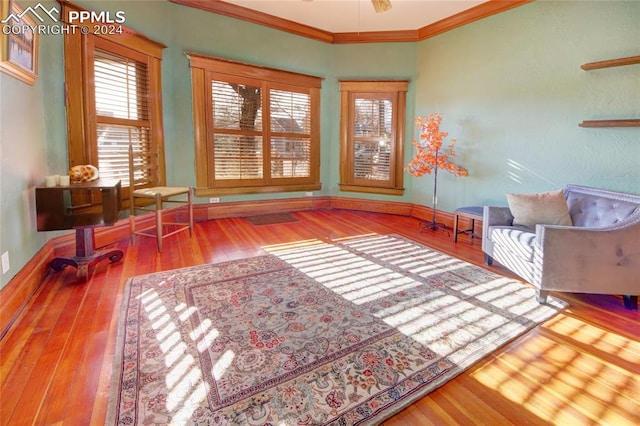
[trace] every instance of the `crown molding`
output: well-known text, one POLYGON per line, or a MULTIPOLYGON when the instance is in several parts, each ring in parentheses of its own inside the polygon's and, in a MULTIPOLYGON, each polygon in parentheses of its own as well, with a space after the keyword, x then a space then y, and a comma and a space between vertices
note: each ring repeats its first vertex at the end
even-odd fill
POLYGON ((514 8, 533 2, 535 0, 491 0, 434 23, 418 29, 418 39, 423 40, 440 34, 465 25, 514 8))
POLYGON ((334 44, 378 43, 383 42, 412 42, 421 41, 462 26, 534 1, 535 0, 491 0, 437 22, 415 30, 384 31, 374 32, 347 32, 333 33, 313 27, 219 0, 169 0, 170 2, 230 17, 324 42, 334 44))
POLYGON ((169 0, 170 2, 199 9, 210 12, 238 19, 260 25, 284 31, 328 43, 332 43, 333 39, 333 33, 278 17, 223 1, 215 0, 169 0))

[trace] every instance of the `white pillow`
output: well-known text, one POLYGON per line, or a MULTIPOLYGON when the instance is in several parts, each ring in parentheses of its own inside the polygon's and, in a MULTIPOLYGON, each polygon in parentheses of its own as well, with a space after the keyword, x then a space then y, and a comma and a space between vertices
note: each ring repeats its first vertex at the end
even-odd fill
POLYGON ((509 207, 514 218, 513 225, 523 225, 532 228, 537 224, 562 225, 571 226, 572 222, 569 212, 568 206, 561 189, 542 193, 524 194, 519 194, 507 193, 506 195, 509 207))

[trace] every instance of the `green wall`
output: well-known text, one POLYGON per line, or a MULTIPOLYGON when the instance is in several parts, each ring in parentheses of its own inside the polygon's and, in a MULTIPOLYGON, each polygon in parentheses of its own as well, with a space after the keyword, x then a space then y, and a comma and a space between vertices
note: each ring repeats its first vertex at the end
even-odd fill
MULTIPOLYGON (((469 177, 459 178, 443 173, 439 175, 438 196, 440 209, 451 211, 461 205, 505 204, 504 192, 530 192, 551 190, 572 183, 638 193, 640 188, 640 128, 582 128, 577 125, 583 120, 626 118, 640 118, 640 65, 585 71, 580 68, 582 63, 640 55, 640 1, 537 1, 421 42, 418 47, 418 78, 416 82, 416 114, 443 113, 442 129, 458 140, 456 145, 459 161, 471 171, 469 177)), ((414 186, 412 200, 431 200, 432 188, 428 186, 414 186)))
MULTIPOLYGON (((40 37, 39 74, 34 86, 30 86, 4 73, 0 73, 0 253, 9 252, 10 270, 1 276, 0 288, 7 284, 14 275, 40 250, 47 240, 47 235, 36 231, 34 186, 41 184, 47 174, 65 172, 67 167, 66 147, 61 151, 55 142, 65 138, 64 121, 57 123, 61 116, 64 120, 63 82, 60 78, 60 70, 51 68, 51 64, 56 62, 62 51, 62 38, 40 37)), ((24 7, 37 4, 37 2, 20 1, 20 5, 24 7)), ((58 3, 45 1, 41 3, 51 6, 58 3)))
MULTIPOLYGON (((82 0, 77 3, 94 10, 126 11, 126 25, 168 46, 163 59, 163 98, 168 184, 194 184, 194 158, 190 75, 186 50, 323 77, 321 139, 322 143, 321 194, 405 201, 431 206, 432 177, 415 178, 405 175, 406 194, 401 197, 339 193, 338 185, 339 78, 411 79, 408 94, 406 160, 412 155, 411 136, 418 136, 412 117, 440 111, 444 115, 442 128, 458 139, 458 160, 472 172, 467 178, 456 178, 445 173, 439 174, 439 209, 451 211, 458 205, 504 203, 504 192, 545 190, 575 183, 639 192, 640 135, 638 129, 581 129, 576 124, 583 119, 640 117, 638 66, 587 72, 578 67, 585 62, 638 54, 640 2, 536 2, 418 43, 391 43, 348 45, 332 45, 162 1, 115 2, 82 0)), ((62 36, 52 35, 40 37, 40 76, 33 88, 0 73, 0 188, 0 253, 10 251, 11 270, 2 276, 0 287, 5 285, 54 234, 36 232, 33 189, 48 174, 66 172, 67 162, 62 36)), ((223 201, 297 197, 300 193, 221 197, 223 201)), ((41 1, 49 7, 58 3, 41 1)))

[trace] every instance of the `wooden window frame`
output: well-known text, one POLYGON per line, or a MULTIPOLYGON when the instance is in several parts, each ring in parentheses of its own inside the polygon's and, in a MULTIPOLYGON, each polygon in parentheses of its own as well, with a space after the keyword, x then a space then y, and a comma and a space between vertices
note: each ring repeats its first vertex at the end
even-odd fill
POLYGON ((340 191, 371 193, 391 195, 403 195, 404 157, 405 122, 406 108, 406 95, 408 88, 408 80, 386 81, 364 81, 342 80, 340 83, 341 101, 340 136, 340 191), (358 97, 386 99, 391 99, 393 104, 391 138, 391 156, 389 176, 389 181, 356 179, 353 172, 354 158, 353 154, 355 119, 355 101, 358 97))
MULTIPOLYGON (((122 56, 128 56, 137 60, 145 58, 148 72, 148 98, 150 137, 158 156, 157 172, 150 186, 161 186, 166 185, 164 153, 164 139, 162 115, 162 82, 161 69, 162 51, 166 46, 134 31, 120 24, 106 24, 117 26, 119 31, 108 31, 98 34, 84 34, 80 31, 71 31, 64 34, 65 86, 69 167, 87 164, 97 165, 98 161, 97 144, 95 96, 93 86, 93 63, 96 43, 100 45, 100 49, 122 56)), ((61 1, 61 21, 70 25, 69 15, 71 11, 85 11, 87 10, 71 3, 61 1)), ((127 202, 129 198, 129 186, 122 189, 123 201, 127 202)), ((84 200, 76 201, 94 204, 100 200, 84 200)))
MULTIPOLYGON (((196 195, 200 196, 320 190, 322 186, 320 182, 320 99, 322 78, 233 61, 186 51, 190 63, 192 78, 192 92, 195 152, 196 195), (256 86, 262 88, 264 93, 271 89, 308 93, 310 97, 310 173, 308 177, 288 178, 272 178, 268 172, 270 166, 266 166, 261 182, 248 182, 240 184, 215 179, 214 169, 215 155, 213 144, 214 138, 211 82, 215 81, 249 81, 256 86)), ((263 128, 267 129, 262 131, 264 156, 264 164, 270 164, 269 135, 270 115, 267 95, 262 98, 263 128)))

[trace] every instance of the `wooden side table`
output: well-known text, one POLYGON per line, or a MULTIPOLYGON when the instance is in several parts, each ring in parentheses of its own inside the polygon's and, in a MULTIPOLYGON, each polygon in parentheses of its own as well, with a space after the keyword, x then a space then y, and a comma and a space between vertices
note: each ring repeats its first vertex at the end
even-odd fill
POLYGON ((474 233, 475 227, 475 220, 483 220, 483 206, 468 206, 466 207, 461 207, 455 210, 454 215, 453 240, 454 242, 458 242, 457 241, 458 234, 462 233, 466 233, 472 237, 478 237, 480 236, 474 233), (471 228, 464 230, 459 230, 458 227, 460 217, 470 219, 471 223, 471 228))
POLYGON ((119 212, 122 208, 120 180, 105 180, 100 179, 92 182, 51 187, 36 187, 35 191, 36 195, 37 231, 46 231, 76 229, 76 255, 72 257, 61 257, 55 258, 49 263, 52 269, 59 271, 70 265, 77 268, 77 277, 83 281, 87 280, 89 267, 102 260, 109 259, 112 263, 121 260, 123 256, 123 250, 113 249, 95 251, 95 242, 94 228, 100 226, 113 226, 117 220, 119 212), (91 209, 85 209, 72 206, 72 193, 81 191, 89 192, 91 196, 98 195, 101 203, 91 209))

